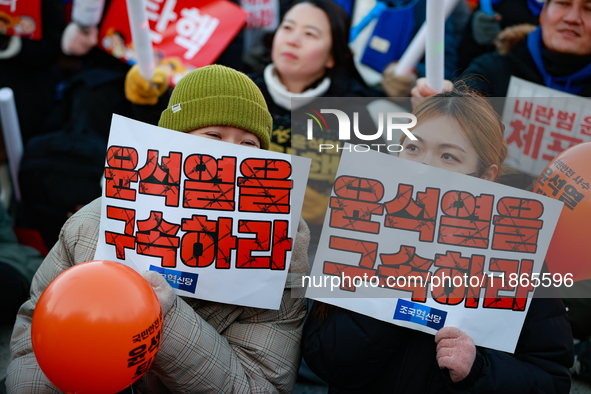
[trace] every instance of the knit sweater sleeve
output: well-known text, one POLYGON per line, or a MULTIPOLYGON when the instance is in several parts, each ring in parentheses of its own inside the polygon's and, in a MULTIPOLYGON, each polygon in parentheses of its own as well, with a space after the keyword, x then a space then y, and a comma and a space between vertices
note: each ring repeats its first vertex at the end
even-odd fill
MULTIPOLYGON (((175 304, 164 320, 162 342, 151 369, 172 393, 290 393, 294 387, 300 360, 300 343, 306 308, 303 298, 293 297, 288 283, 283 294, 279 310, 268 310, 256 308, 243 308, 220 304, 215 311, 220 317, 236 314, 236 319, 220 332, 206 321, 186 302, 178 296, 175 304)), ((307 248, 309 237, 307 226, 301 221, 291 263, 290 274, 295 275, 307 274, 307 248)), ((148 387, 145 392, 154 394, 159 391, 148 387)), ((210 316, 209 321, 217 318, 210 316)), ((140 385, 139 392, 144 391, 140 385)))
POLYGON ((8 366, 6 385, 8 393, 60 393, 58 389, 54 387, 41 370, 36 360, 33 350, 31 336, 31 326, 34 310, 41 295, 47 286, 62 272, 76 264, 92 260, 94 255, 98 233, 100 217, 100 198, 89 204, 69 219, 62 229, 58 240, 35 274, 31 286, 30 299, 23 304, 18 313, 11 340, 11 360, 8 366))

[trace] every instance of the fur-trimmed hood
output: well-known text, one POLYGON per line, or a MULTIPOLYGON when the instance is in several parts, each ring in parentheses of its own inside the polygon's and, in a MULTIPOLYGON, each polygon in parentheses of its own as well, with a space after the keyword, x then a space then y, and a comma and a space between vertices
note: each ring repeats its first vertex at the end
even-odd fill
POLYGON ((497 52, 502 55, 505 55, 510 52, 513 47, 520 41, 526 38, 531 32, 537 28, 537 26, 530 24, 519 24, 506 28, 499 33, 495 39, 494 42, 497 52))

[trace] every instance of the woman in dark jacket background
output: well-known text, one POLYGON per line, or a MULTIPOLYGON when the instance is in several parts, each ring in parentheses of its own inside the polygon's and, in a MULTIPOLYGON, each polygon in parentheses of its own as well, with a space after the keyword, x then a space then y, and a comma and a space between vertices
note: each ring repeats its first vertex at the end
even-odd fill
MULTIPOLYGON (((352 53, 348 46, 350 25, 349 17, 343 8, 331 0, 303 0, 293 3, 287 10, 273 38, 271 53, 272 61, 262 71, 249 75, 262 91, 274 120, 270 150, 312 158, 312 163, 302 215, 312 230, 312 246, 319 235, 339 160, 340 153, 335 150, 319 152, 319 144, 326 140, 335 141, 338 128, 331 125, 332 116, 327 116, 328 130, 319 131, 312 140, 308 141, 305 136, 305 123, 295 122, 292 129, 292 112, 317 98, 326 97, 382 97, 382 93, 367 86, 354 65, 352 53), (300 98, 296 103, 291 98, 300 98)), ((374 134, 376 127, 367 109, 363 106, 354 110, 359 112, 359 122, 365 134, 374 134)), ((367 143, 353 137, 350 143, 367 143)), ((380 143, 384 141, 380 139, 371 142, 380 143)))

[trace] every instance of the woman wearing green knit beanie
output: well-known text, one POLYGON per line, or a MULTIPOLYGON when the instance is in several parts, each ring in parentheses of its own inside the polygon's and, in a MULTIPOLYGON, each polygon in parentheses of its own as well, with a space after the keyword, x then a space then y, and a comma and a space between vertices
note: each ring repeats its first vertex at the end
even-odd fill
MULTIPOLYGON (((161 307, 161 342, 156 356, 136 367, 141 377, 123 392, 146 393, 258 392, 291 393, 296 383, 297 371, 301 361, 300 350, 303 325, 307 310, 305 300, 292 294, 298 283, 298 278, 308 273, 309 228, 301 218, 291 217, 299 222, 293 241, 289 269, 278 309, 265 309, 180 297, 163 276, 155 271, 146 271, 142 274, 156 294, 161 307)), ((180 81, 173 92, 168 107, 161 115, 160 126, 208 138, 245 146, 268 149, 272 120, 261 93, 253 82, 243 74, 223 66, 207 66, 191 72, 180 81)), ((30 327, 37 300, 52 278, 71 266, 92 260, 98 244, 101 216, 105 215, 101 196, 73 215, 62 229, 58 242, 41 265, 33 279, 32 296, 19 310, 19 317, 27 328, 17 333, 12 343, 15 356, 9 365, 6 383, 8 391, 38 392, 40 387, 53 392, 59 392, 45 376, 35 359, 31 341, 30 327)), ((215 230, 199 231, 212 239, 228 238, 230 242, 238 242, 234 235, 240 225, 230 217, 230 228, 215 230)), ((188 208, 183 212, 192 218, 181 220, 200 222, 208 218, 207 212, 188 208)), ((141 102, 149 95, 160 94, 155 88, 134 92, 141 102)), ((206 154, 206 150, 195 138, 195 154, 206 154)), ((210 152, 216 156, 233 153, 230 145, 224 152, 210 152)), ((251 275, 245 275, 244 281, 257 280, 251 275)), ((191 226, 186 233, 198 234, 191 226)), ((196 247, 193 254, 202 252, 196 247)), ((234 252, 227 256, 236 259, 234 252)))
POLYGON ((263 96, 259 89, 253 81, 243 73, 221 65, 211 65, 194 70, 182 78, 173 90, 168 106, 161 114, 159 126, 182 132, 186 132, 210 138, 247 145, 252 145, 246 140, 253 139, 251 133, 258 138, 256 146, 268 150, 272 126, 272 119, 263 96), (246 139, 237 142, 229 141, 223 138, 235 138, 234 133, 228 133, 235 128, 247 133, 241 136, 246 139))

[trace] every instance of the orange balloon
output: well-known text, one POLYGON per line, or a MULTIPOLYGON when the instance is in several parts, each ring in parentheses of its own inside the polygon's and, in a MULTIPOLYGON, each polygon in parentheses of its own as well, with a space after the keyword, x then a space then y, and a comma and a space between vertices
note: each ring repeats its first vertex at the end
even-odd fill
POLYGON ((32 320, 32 341, 34 353, 43 372, 56 387, 67 393, 116 393, 126 388, 141 377, 151 364, 160 345, 162 320, 161 308, 157 296, 146 280, 134 270, 122 264, 110 261, 92 261, 73 266, 62 273, 51 282, 39 299, 32 320))
POLYGON ((591 243, 588 238, 591 233, 591 142, 579 144, 564 151, 551 162, 537 180, 534 190, 536 192, 564 202, 563 208, 546 256, 546 262, 551 273, 561 273, 563 278, 567 274, 572 274, 573 280, 578 281, 591 279, 591 243))

